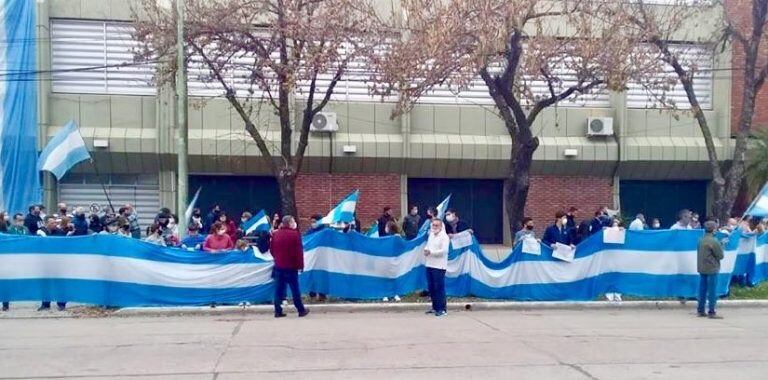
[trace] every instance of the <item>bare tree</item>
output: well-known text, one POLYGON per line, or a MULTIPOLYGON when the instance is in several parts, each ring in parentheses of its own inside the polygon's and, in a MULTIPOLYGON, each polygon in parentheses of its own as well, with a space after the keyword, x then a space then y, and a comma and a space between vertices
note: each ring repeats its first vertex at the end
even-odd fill
MULTIPOLYGON (((765 35, 765 31, 768 14, 768 0, 744 0, 729 6, 720 1, 688 0, 678 0, 675 5, 661 10, 644 0, 637 0, 632 3, 614 7, 611 14, 624 13, 640 31, 645 34, 645 39, 655 47, 659 59, 675 73, 677 81, 685 91, 692 115, 696 120, 705 142, 712 174, 714 202, 712 214, 721 221, 730 217, 739 192, 744 181, 748 143, 752 130, 757 94, 764 85, 768 71, 768 42, 765 35), (715 34, 696 41, 711 52, 723 43, 732 42, 737 50, 742 50, 744 54, 735 55, 744 59, 733 59, 733 76, 742 75, 744 84, 741 95, 741 109, 735 131, 735 146, 730 166, 724 163, 724 157, 718 157, 710 124, 703 109, 695 86, 699 69, 691 60, 692 54, 672 43, 686 34, 685 30, 695 27, 685 20, 694 19, 702 14, 718 14, 726 16, 720 20, 716 18, 707 18, 707 22, 717 25, 715 34)), ((657 97, 663 105, 673 108, 682 106, 669 101, 662 90, 657 97)))
POLYGON ((386 95, 390 91, 399 91, 400 101, 397 113, 407 112, 420 97, 439 87, 448 87, 457 92, 466 89, 479 77, 487 88, 496 110, 512 139, 510 169, 505 181, 505 200, 510 227, 514 233, 520 226, 530 186, 530 170, 533 155, 540 142, 530 128, 543 110, 564 101, 571 101, 598 91, 624 90, 629 79, 650 76, 662 68, 645 49, 638 49, 642 36, 633 28, 627 28, 629 21, 626 14, 618 14, 609 20, 602 20, 596 16, 606 4, 600 1, 490 0, 402 0, 402 22, 392 27, 404 32, 385 57, 377 62, 380 84, 375 90, 386 95))
MULTIPOLYGON (((295 183, 302 166, 308 143, 309 129, 313 119, 330 101, 337 85, 346 73, 350 62, 365 59, 379 43, 380 34, 376 32, 372 7, 365 1, 343 0, 184 0, 186 4, 185 37, 188 53, 188 65, 202 69, 206 74, 196 78, 211 88, 218 89, 245 124, 245 129, 255 143, 279 184, 283 213, 297 215, 295 183), (273 147, 266 135, 267 126, 261 113, 263 108, 278 117, 280 134, 279 147, 273 147), (299 135, 294 145, 294 127, 299 135), (298 105, 300 112, 294 112, 294 105, 298 105)), ((160 59, 174 56, 175 32, 175 8, 160 5, 158 0, 141 0, 140 8, 135 11, 136 36, 142 43, 138 59, 160 59)), ((175 68, 171 60, 166 60, 157 77, 159 82, 172 82, 175 68)))

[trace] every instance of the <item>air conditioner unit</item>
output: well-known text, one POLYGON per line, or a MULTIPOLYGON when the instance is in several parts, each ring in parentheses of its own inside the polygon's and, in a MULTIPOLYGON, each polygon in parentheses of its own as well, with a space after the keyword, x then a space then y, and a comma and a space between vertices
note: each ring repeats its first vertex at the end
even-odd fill
POLYGON ((310 126, 310 131, 315 132, 333 132, 338 131, 337 116, 335 112, 318 112, 314 117, 310 126))
POLYGON ((588 118, 587 132, 587 136, 611 136, 614 134, 613 125, 613 119, 609 117, 596 117, 594 118, 588 118))

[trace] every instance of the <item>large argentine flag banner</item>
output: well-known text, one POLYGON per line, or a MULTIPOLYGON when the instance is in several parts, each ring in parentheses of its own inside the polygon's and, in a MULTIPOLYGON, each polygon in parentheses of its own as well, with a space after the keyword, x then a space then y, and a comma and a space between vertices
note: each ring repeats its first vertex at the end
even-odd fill
MULTIPOLYGON (((60 300, 114 306, 183 305, 264 301, 272 299, 273 285, 271 275, 273 263, 238 251, 216 255, 158 246, 134 239, 108 235, 96 235, 80 237, 49 237, 0 235, 0 301, 60 300)), ((519 246, 501 263, 488 260, 477 243, 463 249, 450 251, 446 281, 448 295, 521 300, 592 300, 607 292, 650 297, 696 297, 699 281, 696 246, 702 234, 700 230, 675 231, 627 231, 625 244, 604 244, 602 233, 595 234, 577 247, 574 262, 565 262, 554 258, 550 249, 542 245, 540 255, 524 254, 519 246)), ((342 298, 369 299, 406 294, 426 287, 423 249, 427 237, 423 234, 410 241, 394 236, 371 238, 355 232, 343 233, 329 228, 304 237, 305 270, 301 277, 302 290, 318 292, 342 298)), ((718 279, 718 295, 727 294, 730 276, 743 273, 734 266, 738 256, 752 257, 748 272, 758 281, 766 279, 766 235, 759 236, 755 247, 741 253, 739 248, 741 237, 737 230, 730 237, 718 279)))
POLYGON ((0 0, 0 209, 10 213, 26 211, 29 204, 41 202, 41 193, 38 173, 35 168, 37 156, 37 95, 35 13, 35 0, 0 0))

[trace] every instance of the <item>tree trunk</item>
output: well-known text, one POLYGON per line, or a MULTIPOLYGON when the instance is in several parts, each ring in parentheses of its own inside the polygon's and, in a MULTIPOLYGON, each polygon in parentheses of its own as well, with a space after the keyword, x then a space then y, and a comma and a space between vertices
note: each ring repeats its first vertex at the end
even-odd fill
POLYGON ((539 144, 538 139, 531 136, 530 130, 526 124, 518 129, 522 132, 514 136, 513 148, 511 153, 509 174, 505 181, 504 191, 505 193, 506 209, 510 230, 512 237, 522 226, 522 220, 525 215, 525 207, 530 186, 530 169, 532 162, 532 157, 539 144))
POLYGON ((296 203, 296 193, 295 195, 297 174, 294 170, 287 168, 280 171, 277 176, 281 198, 282 215, 291 215, 295 217, 298 223, 298 211, 296 203))

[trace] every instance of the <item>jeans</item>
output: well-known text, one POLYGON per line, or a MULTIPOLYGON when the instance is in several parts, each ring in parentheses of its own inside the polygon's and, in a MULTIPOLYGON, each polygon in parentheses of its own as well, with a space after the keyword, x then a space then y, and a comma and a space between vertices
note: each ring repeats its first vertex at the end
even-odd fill
POLYGON ((446 305, 445 278, 446 270, 426 267, 426 273, 428 285, 428 289, 432 303, 432 309, 436 312, 442 312, 446 311, 446 305))
POLYGON ((274 268, 273 275, 275 282, 275 293, 274 300, 275 314, 279 315, 283 313, 282 306, 282 302, 286 296, 286 287, 290 287, 294 305, 299 313, 302 314, 306 311, 301 299, 301 293, 299 289, 298 274, 297 270, 274 268))
POLYGON ((700 274, 700 282, 698 300, 698 313, 704 313, 707 300, 709 304, 708 313, 711 314, 715 314, 715 310, 717 299, 716 289, 717 287, 717 274, 700 274))

